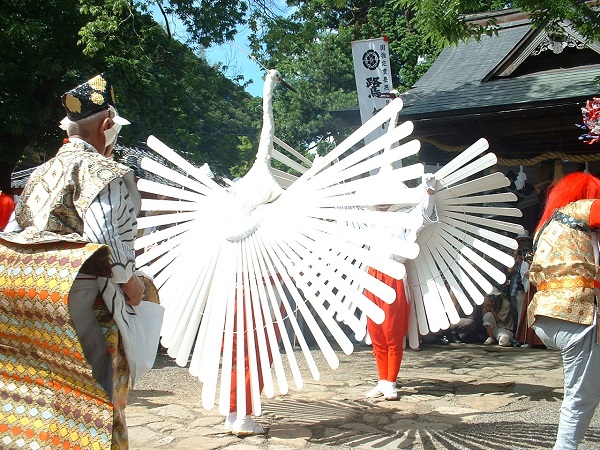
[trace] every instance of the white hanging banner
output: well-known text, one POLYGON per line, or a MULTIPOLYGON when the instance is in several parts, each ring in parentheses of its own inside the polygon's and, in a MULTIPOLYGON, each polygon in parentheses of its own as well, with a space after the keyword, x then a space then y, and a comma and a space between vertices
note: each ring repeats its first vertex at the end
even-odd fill
MULTIPOLYGON (((352 50, 356 83, 362 124, 376 114, 395 97, 389 93, 392 89, 392 82, 389 61, 388 38, 386 37, 352 42, 352 50)), ((374 132, 365 138, 366 144, 380 136, 386 131, 389 123, 384 123, 378 133, 374 132)))

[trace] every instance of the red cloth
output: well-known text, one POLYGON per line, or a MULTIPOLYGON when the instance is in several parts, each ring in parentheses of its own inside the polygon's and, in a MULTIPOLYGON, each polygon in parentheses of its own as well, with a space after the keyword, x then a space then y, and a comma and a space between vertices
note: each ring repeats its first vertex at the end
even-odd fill
MULTIPOLYGON (((234 329, 233 344, 232 363, 231 380, 230 403, 230 412, 237 412, 237 371, 236 367, 237 357, 237 334, 236 330, 237 324, 237 309, 234 315, 234 329)), ((252 402, 248 353, 247 336, 245 336, 244 343, 244 357, 245 379, 246 405, 246 415, 252 414, 252 402)), ((262 376, 261 364, 263 363, 260 359, 258 348, 257 332, 254 330, 255 351, 257 363, 259 386, 259 392, 262 392, 264 384, 262 376)), ((268 338, 265 334, 268 353, 268 361, 269 367, 272 363, 273 359, 268 338)), ((280 339, 280 333, 277 325, 275 322, 274 327, 278 343, 280 339)), ((244 334, 247 335, 247 326, 246 317, 244 317, 244 334)), ((256 322, 253 311, 253 322, 256 326, 256 322)), ((264 313, 262 318, 264 323, 265 318, 264 313)))
POLYGON ((591 228, 600 228, 600 200, 595 200, 592 204, 590 211, 589 224, 591 228))
POLYGON ((379 380, 384 380, 396 382, 402 360, 404 348, 404 342, 408 329, 410 310, 410 305, 407 301, 403 281, 395 279, 374 269, 369 268, 368 273, 395 289, 396 293, 396 299, 392 304, 388 304, 370 292, 365 290, 365 295, 385 312, 385 321, 379 325, 368 319, 367 325, 377 366, 379 380))
POLYGON ((3 231, 6 226, 7 225, 12 213, 15 208, 15 203, 12 196, 6 194, 0 191, 0 231, 3 231))

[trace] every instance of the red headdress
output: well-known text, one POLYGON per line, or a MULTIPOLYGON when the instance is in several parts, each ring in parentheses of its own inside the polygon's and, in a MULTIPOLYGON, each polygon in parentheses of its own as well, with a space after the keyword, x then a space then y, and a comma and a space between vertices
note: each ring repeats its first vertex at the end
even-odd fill
POLYGON ((581 172, 576 172, 567 175, 551 187, 547 197, 544 211, 537 228, 538 229, 551 217, 555 210, 575 201, 585 199, 600 199, 600 179, 587 173, 581 172))

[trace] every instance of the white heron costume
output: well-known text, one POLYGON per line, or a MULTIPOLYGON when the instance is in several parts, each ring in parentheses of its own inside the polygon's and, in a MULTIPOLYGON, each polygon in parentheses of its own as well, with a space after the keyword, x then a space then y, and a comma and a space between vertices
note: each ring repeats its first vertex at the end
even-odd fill
POLYGON ((406 159, 418 153, 420 145, 417 140, 407 140, 414 126, 409 121, 395 126, 402 101, 397 98, 324 157, 318 157, 312 165, 304 158, 291 158, 274 149, 272 98, 275 84, 282 79, 276 70, 267 71, 263 100, 263 127, 256 160, 248 174, 228 188, 221 186, 151 135, 147 145, 187 174, 186 175, 146 158, 141 167, 180 185, 180 189, 141 179, 138 190, 171 198, 160 200, 142 200, 142 211, 160 211, 164 214, 139 218, 138 228, 172 225, 136 240, 138 250, 157 244, 136 259, 145 272, 154 276, 165 311, 161 342, 178 364, 185 367, 202 382, 202 405, 209 410, 217 403, 223 416, 230 411, 230 387, 236 384, 238 412, 246 408, 246 399, 250 396, 254 415, 261 415, 261 383, 266 397, 288 393, 289 375, 298 389, 304 386, 298 358, 302 358, 316 381, 321 376, 305 338, 308 329, 331 368, 339 367, 335 346, 347 354, 353 352, 353 344, 339 323, 345 323, 359 340, 366 335, 366 315, 379 324, 384 320, 383 313, 363 293, 365 288, 390 304, 395 298, 395 290, 371 276, 363 268, 369 266, 400 280, 407 273, 404 264, 372 251, 365 245, 376 241, 393 254, 414 262, 407 266, 415 294, 415 333, 447 327, 459 318, 442 280, 442 273, 465 311, 493 288, 488 277, 500 282, 503 274, 480 256, 484 254, 507 266, 512 264, 512 258, 494 245, 513 250, 517 243, 497 231, 520 232, 519 226, 486 217, 490 215, 517 215, 518 210, 481 205, 491 202, 512 200, 511 194, 479 194, 509 184, 501 173, 470 181, 462 182, 494 164, 495 155, 480 156, 488 146, 481 140, 434 175, 437 179, 436 205, 440 214, 439 223, 422 231, 417 242, 374 233, 376 225, 418 230, 422 225, 422 216, 400 212, 374 211, 371 206, 385 204, 407 206, 419 204, 424 193, 421 187, 408 188, 411 179, 417 183, 425 171, 422 164, 406 164, 406 159), (297 178, 271 169, 271 155, 303 174, 297 178), (385 134, 367 145, 361 145, 365 136, 385 124, 391 124, 385 134), (371 190, 372 174, 382 167, 390 168, 374 176, 386 185, 386 190, 371 190), (236 380, 231 380, 233 352, 236 358, 236 380), (234 349, 234 330, 255 331, 237 334, 234 349), (244 382, 246 374, 250 379, 248 393, 244 382), (399 161, 403 167, 392 169, 390 165, 399 161), (293 350, 296 340, 300 351, 293 350))

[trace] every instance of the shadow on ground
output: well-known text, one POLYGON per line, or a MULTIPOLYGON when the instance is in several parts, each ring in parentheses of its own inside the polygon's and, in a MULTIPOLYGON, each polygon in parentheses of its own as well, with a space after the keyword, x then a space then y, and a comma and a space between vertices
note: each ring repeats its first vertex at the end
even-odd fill
MULTIPOLYGON (((552 448, 557 430, 556 424, 533 424, 505 421, 466 424, 461 422, 461 417, 454 415, 446 415, 437 411, 424 414, 420 414, 380 407, 368 401, 325 401, 311 402, 287 399, 265 405, 261 422, 267 421, 271 423, 271 428, 275 434, 278 426, 306 426, 312 434, 309 443, 334 447, 391 448, 410 448, 419 441, 425 450, 479 450, 507 450, 552 448)), ((591 428, 586 435, 587 448, 600 448, 600 429, 591 428)), ((495 414, 494 412, 480 414, 495 414)))

